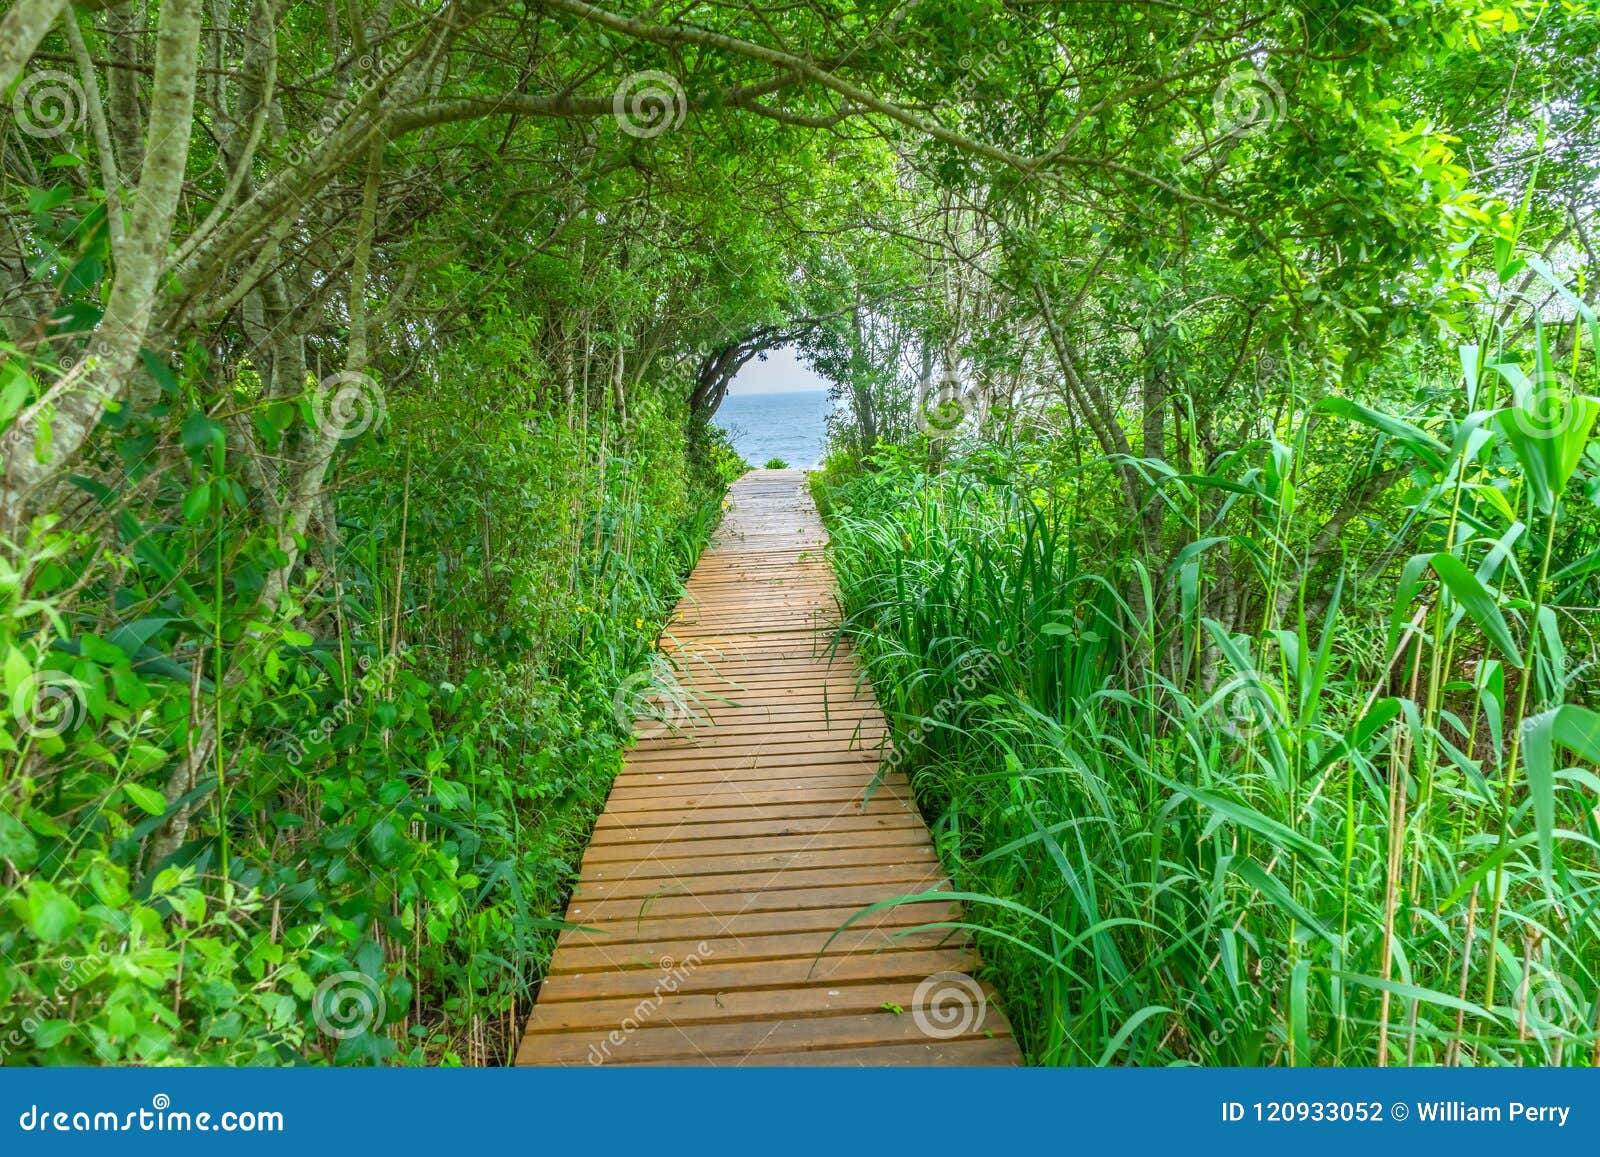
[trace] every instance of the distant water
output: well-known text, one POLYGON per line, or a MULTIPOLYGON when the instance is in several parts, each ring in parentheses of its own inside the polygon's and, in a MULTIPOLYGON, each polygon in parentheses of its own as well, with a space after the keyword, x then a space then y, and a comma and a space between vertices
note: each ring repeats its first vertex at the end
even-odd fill
POLYGON ((752 466, 761 467, 773 457, 781 458, 792 468, 810 468, 819 465, 823 454, 824 422, 830 406, 827 390, 803 392, 731 395, 722 403, 714 419, 716 425, 731 432, 734 447, 752 466))

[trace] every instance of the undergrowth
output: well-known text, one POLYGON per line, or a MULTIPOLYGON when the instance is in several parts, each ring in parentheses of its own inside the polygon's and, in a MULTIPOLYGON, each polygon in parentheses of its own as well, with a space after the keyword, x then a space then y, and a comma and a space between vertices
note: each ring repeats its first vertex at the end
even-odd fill
MULTIPOLYGON (((717 442, 690 448, 670 392, 640 400, 627 425, 553 412, 534 423, 481 371, 479 390, 461 390, 447 415, 428 398, 391 391, 387 421, 349 457, 313 542, 319 549, 281 608, 259 607, 259 586, 278 546, 247 517, 219 424, 190 400, 199 383, 169 380, 163 403, 116 442, 141 452, 103 460, 61 500, 78 532, 42 520, 0 573, 0 651, 13 730, 0 734, 4 905, 0 909, 0 1048, 6 1063, 269 1064, 307 1062, 504 1063, 547 957, 579 856, 620 761, 628 721, 613 704, 614 688, 645 659, 743 464, 717 442)), ((255 406, 247 382, 236 387, 235 404, 278 438, 295 438, 305 416, 292 406, 255 406)))
POLYGON ((1480 352, 1463 350, 1466 381, 1432 380, 1421 412, 1379 412, 1335 397, 1305 400, 1266 437, 1220 459, 1211 473, 1167 480, 1163 554, 1142 552, 1108 509, 1113 463, 1079 458, 1059 436, 942 449, 884 447, 867 463, 838 462, 816 479, 847 614, 844 630, 859 646, 956 889, 967 894, 983 952, 1031 1061, 1046 1064, 1595 1064, 1600 996, 1600 718, 1594 707, 1597 450, 1592 361, 1572 359, 1577 385, 1533 407, 1531 381, 1549 381, 1547 353, 1480 352), (1345 534, 1343 562, 1311 568, 1308 546, 1331 516, 1324 472, 1389 466, 1407 479, 1345 534))

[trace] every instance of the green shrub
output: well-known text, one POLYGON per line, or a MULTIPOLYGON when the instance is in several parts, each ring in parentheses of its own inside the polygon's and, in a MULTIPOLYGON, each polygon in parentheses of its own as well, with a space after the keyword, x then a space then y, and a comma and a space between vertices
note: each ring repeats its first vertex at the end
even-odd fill
MULTIPOLYGON (((848 622, 893 727, 893 761, 907 769, 956 888, 971 894, 983 952, 1031 1060, 1057 1064, 1369 1064, 1379 1056, 1421 1064, 1593 1064, 1600 936, 1592 897, 1600 883, 1590 766, 1600 757, 1591 644, 1578 624, 1593 601, 1599 447, 1589 438, 1600 404, 1573 395, 1538 417, 1484 383, 1494 413, 1477 412, 1446 382, 1426 427, 1333 400, 1301 415, 1308 428, 1220 459, 1215 477, 1180 479, 1166 490, 1175 560, 1165 574, 1145 562, 1101 501, 1111 464, 1061 461, 1053 438, 955 458, 931 473, 909 451, 887 450, 856 475, 831 463, 822 491, 848 622), (1374 541, 1366 576, 1299 568, 1305 542, 1326 526, 1329 492, 1314 485, 1345 445, 1366 449, 1381 434, 1416 486, 1377 505, 1349 535, 1374 541), (1204 525, 1181 522, 1202 485, 1228 496, 1204 525), (1292 492, 1300 524, 1282 521, 1292 492)), ((1523 373, 1503 354, 1506 382, 1523 373)))
MULTIPOLYGON (((0 915, 0 1049, 7 1063, 504 1062, 551 947, 567 889, 628 737, 612 698, 620 681, 643 664, 711 527, 732 465, 723 449, 691 450, 677 389, 641 394, 626 426, 528 413, 492 375, 460 372, 447 408, 428 395, 389 397, 387 425, 355 445, 341 465, 337 528, 282 608, 256 610, 256 588, 277 547, 241 515, 239 483, 196 405, 179 392, 165 411, 116 433, 117 445, 186 444, 133 502, 132 478, 81 483, 85 497, 115 512, 103 537, 42 528, 0 570, 0 651, 11 726, 0 734, 6 796, 0 827, 7 888, 0 915)), ((292 437, 299 410, 272 411, 292 437)))

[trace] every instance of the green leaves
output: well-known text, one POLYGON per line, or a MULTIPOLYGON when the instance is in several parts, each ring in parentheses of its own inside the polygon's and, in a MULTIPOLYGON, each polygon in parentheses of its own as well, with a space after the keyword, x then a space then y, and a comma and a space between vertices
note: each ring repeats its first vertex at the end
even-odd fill
POLYGON ((12 354, 6 345, 0 343, 0 431, 7 429, 24 405, 37 391, 37 383, 25 367, 25 359, 12 354))
POLYGON ((23 902, 29 930, 42 941, 51 944, 61 943, 72 931, 80 919, 79 909, 68 896, 47 881, 35 879, 28 885, 23 902))
POLYGON ((1333 856, 1329 850, 1294 829, 1240 801, 1228 798, 1216 792, 1168 780, 1158 776, 1157 779, 1175 793, 1193 800, 1214 812, 1219 817, 1265 836, 1275 848, 1298 853, 1317 863, 1332 864, 1333 856))
POLYGON ((1527 266, 1556 291, 1587 327, 1591 339, 1590 350, 1591 356, 1600 356, 1600 318, 1585 299, 1572 291, 1565 282, 1548 264, 1541 255, 1529 254, 1526 259, 1527 266))
POLYGON ((1518 405, 1498 412, 1493 423, 1513 452, 1540 510, 1547 514, 1552 512, 1583 456, 1600 410, 1600 399, 1565 393, 1553 388, 1530 400, 1527 406, 1518 405))
POLYGON ((1444 470, 1448 447, 1436 437, 1405 420, 1343 397, 1331 397, 1317 403, 1313 409, 1349 419, 1370 427, 1399 442, 1430 469, 1441 474, 1444 470))
POLYGON ((1445 588, 1513 665, 1522 665, 1521 653, 1506 623, 1495 596, 1461 560, 1450 554, 1439 552, 1428 557, 1429 564, 1445 588))
POLYGON ((1542 348, 1535 352, 1539 368, 1536 378, 1530 379, 1517 363, 1501 359, 1490 364, 1511 387, 1514 401, 1494 414, 1493 426, 1510 449, 1522 473, 1523 479, 1539 509, 1547 515, 1554 510, 1590 444, 1590 434, 1600 413, 1600 400, 1577 393, 1567 376, 1551 367, 1542 348))
POLYGON ((1591 764, 1600 764, 1600 713, 1574 704, 1567 704, 1531 717, 1523 722, 1523 754, 1538 841, 1540 862, 1547 888, 1553 888, 1556 824, 1556 750, 1564 747, 1591 764))
POLYGON ((193 460, 198 461, 202 460, 213 446, 221 445, 224 440, 224 432, 221 426, 202 410, 194 410, 183 421, 181 431, 181 443, 186 454, 193 460))
POLYGON ((162 793, 138 784, 126 783, 121 788, 130 801, 150 815, 163 815, 167 807, 166 800, 162 793))
POLYGON ((1392 654, 1400 644, 1402 633, 1412 629, 1408 621, 1415 619, 1415 600, 1426 571, 1431 570, 1458 607, 1479 626, 1490 640, 1513 665, 1522 666, 1522 656, 1503 614, 1497 596, 1459 558, 1445 551, 1411 557, 1402 569, 1399 586, 1392 609, 1386 648, 1392 654))
POLYGON ((1253 858, 1247 856, 1239 858, 1232 867, 1243 880, 1294 919, 1329 943, 1334 943, 1334 937, 1320 920, 1298 900, 1293 896, 1283 882, 1269 873, 1253 858))
POLYGON ((1496 1014, 1480 1005, 1462 999, 1449 993, 1403 981, 1387 980, 1380 977, 1340 971, 1338 978, 1360 986, 1384 992, 1410 1000, 1417 1000, 1436 1007, 1460 1011, 1492 1023, 1497 1023, 1501 1020, 1496 1014))
POLYGON ((19 818, 6 809, 0 809, 0 860, 8 861, 21 872, 34 866, 38 857, 38 845, 33 835, 19 818))

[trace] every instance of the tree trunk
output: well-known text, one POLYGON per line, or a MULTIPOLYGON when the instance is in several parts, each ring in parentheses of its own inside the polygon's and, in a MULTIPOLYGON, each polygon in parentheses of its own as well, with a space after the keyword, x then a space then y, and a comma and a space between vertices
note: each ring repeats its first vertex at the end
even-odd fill
POLYGON ((28 497, 76 458, 109 403, 122 394, 149 327, 186 168, 191 137, 203 0, 171 0, 162 7, 157 44, 149 140, 126 241, 102 320, 92 333, 86 357, 21 416, 0 442, 5 477, 0 489, 0 526, 15 526, 22 521, 28 497), (51 432, 50 453, 42 462, 35 452, 36 439, 46 419, 51 432))
POLYGON ((0 21, 0 93, 9 90, 43 38, 66 7, 65 0, 14 0, 13 6, 0 21))

